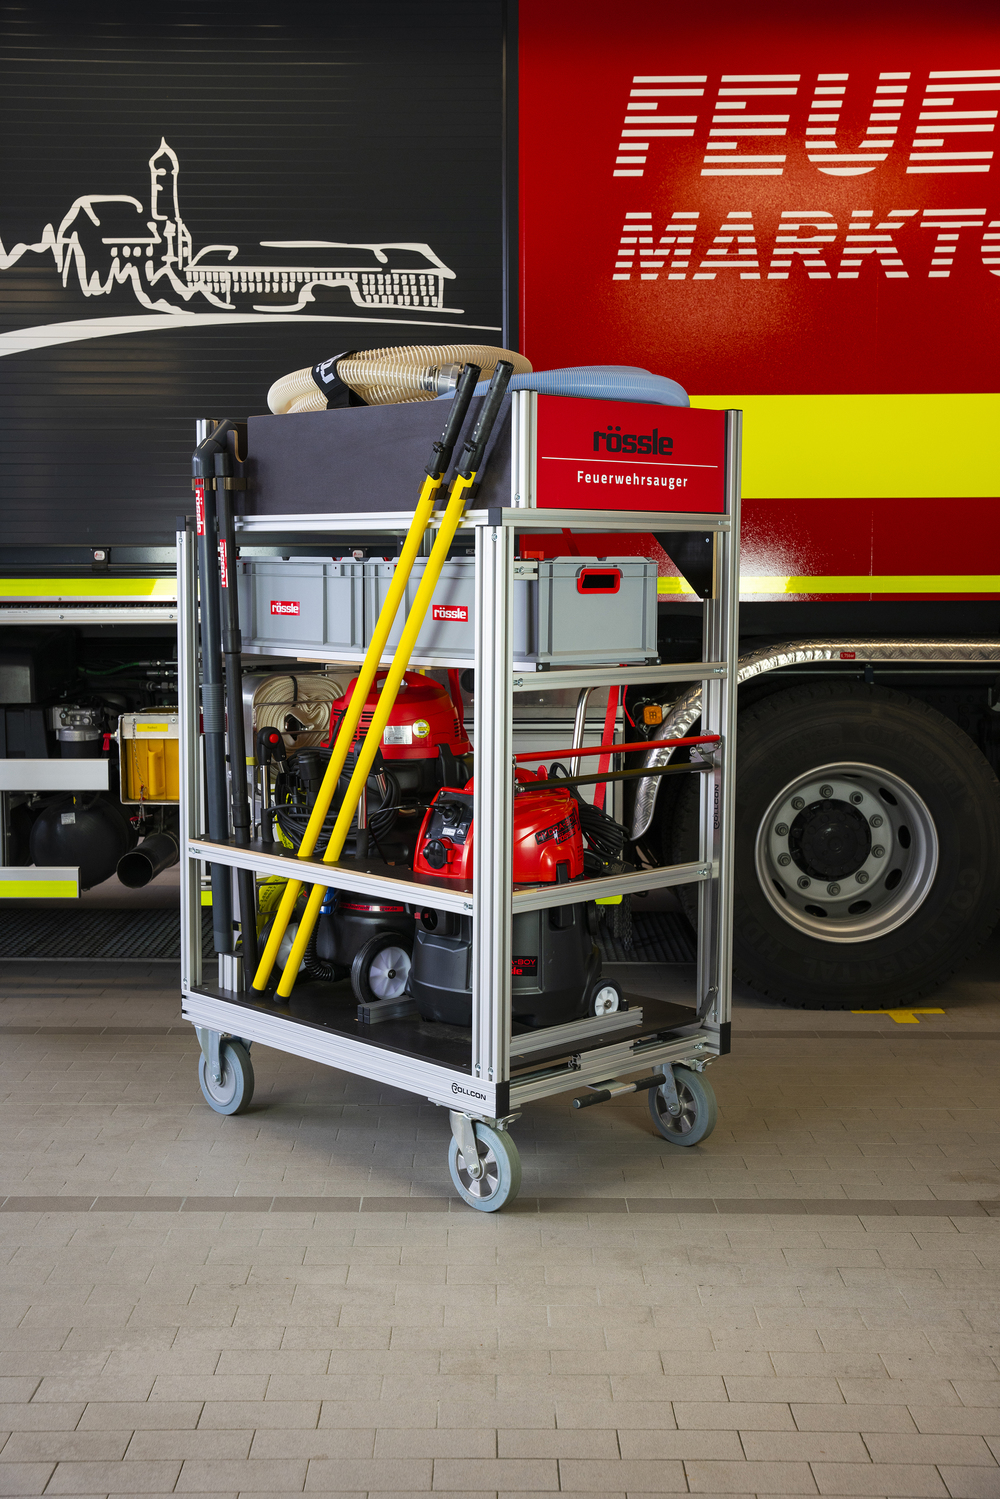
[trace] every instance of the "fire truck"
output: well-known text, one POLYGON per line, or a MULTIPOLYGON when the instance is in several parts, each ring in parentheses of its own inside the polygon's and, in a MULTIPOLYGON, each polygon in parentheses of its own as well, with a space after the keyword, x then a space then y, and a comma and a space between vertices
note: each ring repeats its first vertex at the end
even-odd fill
MULTIPOLYGON (((610 16, 595 0, 552 0, 520 10, 517 300, 523 349, 537 368, 589 361, 638 365, 681 380, 695 405, 745 411, 735 953, 736 976, 776 1001, 811 1008, 893 1007, 931 993, 988 937, 1000 908, 1000 791, 996 778, 1000 700, 1000 576, 995 355, 1000 305, 1000 220, 995 143, 1000 97, 1000 32, 988 8, 966 2, 931 13, 886 3, 819 14, 784 2, 744 8, 725 0, 704 16, 643 0, 625 0, 610 16)), ((660 562, 661 658, 698 659, 687 599, 701 591, 709 546, 692 535, 683 554, 651 535, 642 544, 660 562)), ((689 856, 697 812, 678 779, 644 782, 633 807, 631 833, 649 858, 689 856)), ((662 738, 689 731, 700 717, 699 689, 642 704, 662 738)))

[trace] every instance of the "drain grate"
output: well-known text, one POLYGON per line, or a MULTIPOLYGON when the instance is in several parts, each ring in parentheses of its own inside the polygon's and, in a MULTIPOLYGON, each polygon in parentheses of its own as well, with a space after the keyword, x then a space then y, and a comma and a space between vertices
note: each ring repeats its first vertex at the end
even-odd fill
MULTIPOLYGON (((112 959, 137 959, 180 962, 180 915, 178 910, 87 910, 75 911, 53 910, 31 911, 20 910, 0 913, 0 955, 7 959, 105 960, 112 959)), ((210 909, 202 912, 203 953, 212 952, 212 917, 210 909)))
POLYGON ((696 948, 694 934, 686 917, 680 912, 637 912, 632 910, 633 944, 627 947, 616 940, 603 924, 597 941, 604 961, 622 963, 690 963, 696 961, 696 948))

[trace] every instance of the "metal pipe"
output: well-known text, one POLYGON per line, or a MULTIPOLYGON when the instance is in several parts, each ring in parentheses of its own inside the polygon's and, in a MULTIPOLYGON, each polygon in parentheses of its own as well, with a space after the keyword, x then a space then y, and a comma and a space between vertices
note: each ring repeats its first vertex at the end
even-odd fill
MULTIPOLYGON (((582 688, 578 697, 574 725, 573 740, 575 745, 582 745, 585 732, 587 711, 589 700, 596 688, 592 686, 582 688)), ((574 775, 578 774, 580 769, 579 756, 575 756, 570 763, 570 773, 574 775)))
MULTIPOLYGON (((211 841, 225 842, 229 835, 228 798, 222 670, 220 605, 217 578, 218 535, 214 476, 205 472, 206 463, 214 466, 214 454, 199 458, 197 451, 193 462, 197 517, 197 539, 201 641, 201 698, 206 777, 205 785, 208 833, 211 841)), ((212 890, 213 943, 216 953, 231 953, 234 947, 231 873, 224 865, 209 865, 212 890)), ((211 437, 218 423, 206 419, 195 422, 199 452, 211 437)))
MULTIPOLYGON (((238 566, 230 482, 233 478, 234 463, 227 445, 214 456, 220 534, 219 565, 222 606, 222 628, 230 767, 230 793, 234 842, 239 846, 249 846, 252 832, 247 779, 247 761, 242 688, 242 644, 239 620, 236 570, 238 566)), ((237 870, 236 881, 239 901, 244 987, 249 987, 258 959, 256 890, 253 870, 242 868, 237 870)))

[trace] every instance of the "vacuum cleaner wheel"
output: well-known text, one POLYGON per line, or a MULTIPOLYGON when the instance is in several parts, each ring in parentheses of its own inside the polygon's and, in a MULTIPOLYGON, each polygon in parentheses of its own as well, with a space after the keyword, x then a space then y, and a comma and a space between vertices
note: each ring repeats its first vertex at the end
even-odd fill
POLYGON ((360 1002, 367 1003, 384 999, 396 999, 403 995, 407 988, 412 960, 412 940, 397 931, 383 931, 370 938, 357 952, 352 965, 351 980, 354 993, 360 1002))
POLYGON ((590 1005, 591 1014, 598 1017, 617 1012, 623 1005, 621 990, 614 982, 600 980, 591 996, 590 1005))

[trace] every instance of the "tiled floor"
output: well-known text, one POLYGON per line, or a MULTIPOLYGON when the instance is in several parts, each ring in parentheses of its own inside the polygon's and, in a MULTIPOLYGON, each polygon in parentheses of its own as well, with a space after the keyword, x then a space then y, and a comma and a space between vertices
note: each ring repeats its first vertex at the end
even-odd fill
POLYGON ((246 1117, 220 1119, 200 1100, 193 1033, 180 1021, 175 974, 168 967, 9 964, 0 981, 3 1144, 0 1217, 0 1495, 394 1495, 650 1494, 1000 1497, 1000 1121, 995 1082, 1000 1045, 1000 941, 935 1001, 947 1012, 900 1025, 888 1017, 782 1011, 743 995, 736 1009, 733 1053, 712 1068, 721 1122, 704 1146, 681 1151, 655 1137, 641 1098, 574 1113, 561 1098, 531 1107, 515 1127, 526 1179, 517 1205, 492 1217, 453 1204, 446 1168, 447 1116, 415 1099, 255 1046, 256 1106, 246 1117))

